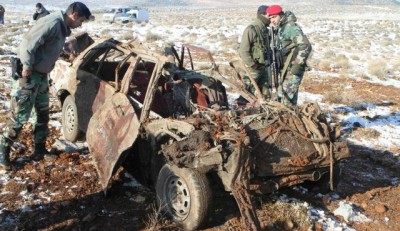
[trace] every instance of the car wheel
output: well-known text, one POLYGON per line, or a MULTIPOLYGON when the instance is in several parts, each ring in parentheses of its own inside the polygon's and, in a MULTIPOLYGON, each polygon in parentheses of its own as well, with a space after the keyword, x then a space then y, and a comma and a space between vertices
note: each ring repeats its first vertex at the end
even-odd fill
POLYGON ((211 190, 206 175, 191 169, 185 168, 180 168, 167 164, 165 164, 161 169, 159 173, 156 185, 157 202, 163 212, 169 217, 183 226, 185 230, 196 230, 206 219, 210 204, 211 196, 211 190))
POLYGON ((81 133, 78 126, 78 120, 77 109, 73 96, 69 95, 68 95, 65 100, 63 104, 62 111, 62 116, 63 134, 65 138, 66 139, 72 142, 76 141, 81 133))

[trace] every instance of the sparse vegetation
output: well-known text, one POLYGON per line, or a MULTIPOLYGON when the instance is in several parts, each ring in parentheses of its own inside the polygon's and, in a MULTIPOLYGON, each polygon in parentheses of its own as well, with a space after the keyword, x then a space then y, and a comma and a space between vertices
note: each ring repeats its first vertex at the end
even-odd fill
MULTIPOLYGON (((296 14, 302 27, 313 45, 313 55, 308 62, 314 71, 306 72, 301 88, 303 92, 324 95, 323 103, 331 104, 345 105, 356 111, 364 111, 366 102, 378 104, 384 101, 393 102, 392 108, 397 112, 399 107, 398 90, 390 86, 383 86, 375 82, 376 78, 383 80, 390 79, 400 80, 400 24, 398 20, 398 13, 389 7, 373 8, 377 14, 371 19, 372 6, 355 5, 347 8, 342 5, 328 8, 317 7, 311 11, 303 5, 290 4, 286 6, 296 14), (378 18, 389 18, 382 21, 378 18)), ((252 7, 221 7, 217 9, 165 8, 157 8, 152 11, 150 22, 137 24, 131 23, 126 24, 93 22, 86 28, 94 37, 112 36, 116 39, 130 40, 135 35, 148 42, 166 43, 168 42, 187 43, 206 48, 218 46, 216 50, 212 50, 214 58, 218 64, 237 59, 238 39, 246 26, 251 23, 255 16, 255 1, 252 7)), ((375 221, 362 224, 354 221, 350 227, 359 230, 372 229, 398 230, 399 225, 395 223, 398 207, 389 205, 390 212, 376 216, 371 209, 370 203, 377 201, 384 203, 394 202, 382 197, 392 190, 398 196, 398 185, 394 185, 381 175, 376 181, 371 192, 370 178, 364 179, 359 168, 366 168, 377 174, 387 166, 378 164, 373 160, 381 150, 371 150, 375 157, 367 155, 365 150, 354 149, 352 153, 356 164, 346 163, 345 172, 346 181, 341 191, 350 196, 346 199, 359 205, 364 202, 368 205, 364 212, 375 221), (381 219, 384 215, 391 219, 387 222, 381 219), (374 194, 374 201, 370 200, 370 194, 374 194), (357 191, 361 187, 362 191, 357 191)), ((120 221, 132 224, 141 224, 141 229, 152 230, 179 230, 175 223, 164 219, 159 209, 145 203, 144 208, 140 207, 140 211, 124 207, 120 210, 108 204, 114 197, 104 201, 100 198, 94 197, 97 201, 105 202, 100 211, 98 207, 92 209, 95 221, 86 223, 98 224, 99 220, 120 221), (139 213, 144 213, 146 217, 134 217, 139 213)), ((309 220, 310 214, 306 207, 287 202, 262 202, 260 211, 266 214, 263 221, 275 226, 265 230, 323 230, 328 228, 314 220, 309 220)), ((0 52, 10 52, 21 42, 20 35, 32 26, 29 22, 32 13, 13 14, 6 12, 6 24, 0 27, 0 52)), ((62 210, 83 211, 82 206, 89 210, 91 204, 96 204, 91 200, 87 201, 84 196, 78 200, 59 200, 69 206, 50 206, 41 210, 51 212, 50 218, 59 217, 62 210)), ((378 130, 370 127, 360 127, 345 135, 355 139, 375 139, 382 136, 378 130)), ((95 230, 103 228, 98 226, 88 227, 77 217, 55 224, 53 228, 62 227, 95 230), (70 227, 66 224, 74 222, 78 225, 70 227)), ((309 198, 322 209, 334 219, 332 212, 337 202, 323 203, 322 199, 309 198)), ((225 224, 219 222, 217 230, 229 230, 228 223, 241 215, 235 214, 223 214, 225 224)), ((23 228, 25 223, 36 220, 41 211, 34 211, 26 214, 33 217, 15 220, 23 228)), ((80 167, 86 155, 81 156, 78 164, 76 156, 67 154, 66 158, 76 158, 68 162, 80 167)), ((232 70, 224 66, 219 67, 225 78, 230 78, 232 70)), ((0 114, 0 124, 4 124, 7 114, 0 114)), ((398 145, 393 150, 388 148, 385 152, 399 153, 398 145)), ((395 163, 389 163, 391 168, 398 174, 395 163)), ((6 89, 10 85, 2 82, 0 89, 6 89)), ((58 169, 59 164, 45 168, 58 169)), ((40 190, 34 185, 33 195, 40 190)), ((10 209, 4 216, 14 213, 10 209)), ((4 77, 9 71, 2 70, 4 77)), ((5 109, 4 104, 0 104, 0 109, 5 109)), ((35 168, 28 164, 26 168, 35 168)), ((3 58, 0 62, 7 63, 3 58)), ((65 218, 71 217, 64 214, 65 218)))
POLYGON ((272 218, 270 222, 281 229, 279 230, 308 230, 312 228, 312 223, 309 217, 307 209, 303 206, 296 203, 292 203, 280 201, 276 201, 272 202, 263 202, 262 207, 268 214, 268 216, 272 218))
POLYGON ((121 38, 121 39, 126 40, 132 40, 134 37, 132 32, 127 32, 123 34, 121 38))
POLYGON ((367 63, 367 68, 369 73, 383 80, 386 78, 387 72, 387 65, 386 61, 382 60, 372 60, 367 63))
POLYGON ((380 137, 380 132, 373 128, 366 127, 368 128, 359 128, 354 131, 352 135, 358 137, 362 139, 376 139, 380 137))
POLYGON ((146 41, 149 42, 154 42, 158 40, 162 39, 162 37, 160 35, 149 32, 146 36, 146 41))

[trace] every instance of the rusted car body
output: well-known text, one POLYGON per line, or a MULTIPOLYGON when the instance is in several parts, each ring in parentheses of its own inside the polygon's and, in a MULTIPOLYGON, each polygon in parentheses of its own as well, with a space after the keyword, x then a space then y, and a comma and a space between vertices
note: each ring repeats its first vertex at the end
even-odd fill
POLYGON ((197 229, 206 220, 211 198, 211 188, 208 182, 209 172, 215 172, 226 190, 233 193, 242 214, 243 222, 247 229, 258 230, 260 226, 250 197, 252 192, 265 193, 287 186, 301 183, 307 180, 316 181, 326 176, 332 187, 336 163, 349 156, 346 143, 338 141, 338 128, 330 126, 323 115, 313 103, 296 109, 290 109, 278 103, 267 103, 247 92, 240 81, 243 69, 233 62, 228 76, 221 73, 208 51, 192 46, 168 47, 162 52, 155 52, 134 43, 121 43, 112 39, 102 39, 91 45, 71 63, 63 60, 58 60, 51 76, 53 93, 58 96, 62 105, 63 133, 68 140, 75 141, 84 132, 102 185, 106 189, 113 172, 122 164, 133 166, 135 175, 140 182, 156 189, 159 204, 169 216, 189 230, 197 229), (229 109, 225 86, 239 93, 249 101, 248 107, 229 109), (196 70, 193 59, 208 60, 208 67, 196 70))

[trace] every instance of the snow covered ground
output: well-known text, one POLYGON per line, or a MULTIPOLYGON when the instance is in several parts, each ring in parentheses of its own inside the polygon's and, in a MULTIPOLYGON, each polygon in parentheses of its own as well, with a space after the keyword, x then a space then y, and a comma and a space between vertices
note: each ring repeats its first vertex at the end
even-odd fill
MULTIPOLYGON (((343 14, 334 13, 329 14, 326 9, 318 9, 309 15, 300 5, 291 7, 298 17, 301 26, 313 45, 313 54, 309 61, 311 69, 306 75, 299 96, 299 104, 311 101, 318 102, 323 111, 340 121, 343 132, 350 144, 364 147, 382 153, 390 153, 398 161, 393 164, 399 166, 400 149, 400 7, 383 7, 378 13, 376 8, 358 6, 344 10, 339 6, 331 6, 335 10, 343 10, 343 14), (339 91, 329 87, 329 83, 335 86, 339 91), (356 81, 367 85, 355 85, 356 81)), ((110 24, 99 20, 85 24, 75 32, 86 31, 93 37, 111 36, 119 40, 137 39, 159 50, 165 43, 187 43, 209 49, 213 54, 218 64, 225 65, 230 61, 238 58, 236 51, 240 37, 245 27, 251 22, 256 9, 248 8, 211 9, 205 10, 197 9, 170 11, 166 8, 160 9, 150 9, 151 19, 149 23, 110 24)), ((6 89, 11 88, 9 57, 15 54, 24 33, 28 31, 34 22, 30 22, 32 7, 27 5, 21 6, 5 5, 8 10, 5 17, 6 23, 0 26, 0 85, 2 89, 0 97, 0 112, 4 115, 0 122, 0 127, 4 126, 4 117, 9 108, 6 89)), ((352 224, 374 222, 373 218, 367 216, 346 199, 333 193, 328 195, 330 201, 336 201, 336 208, 333 213, 298 199, 285 195, 280 196, 281 201, 306 208, 310 219, 322 224, 322 230, 354 230, 352 224)), ((21 211, 29 211, 33 199, 27 190, 22 193, 21 211)), ((60 126, 59 114, 52 114, 51 126, 58 130, 60 126)), ((11 180, 5 172, 0 172, 0 183, 4 185, 11 180)), ((49 202, 51 192, 44 192, 38 202, 49 202)), ((25 184, 28 179, 14 178, 12 180, 18 184, 25 184)), ((398 187, 400 178, 392 177, 391 181, 394 187, 398 187)), ((0 215, 7 209, 0 202, 0 215)), ((305 194, 309 193, 302 187, 295 189, 305 194)), ((134 181, 125 183, 133 187, 138 187, 134 181)), ((3 218, 2 222, 16 222, 3 218)), ((12 193, 3 190, 2 195, 12 193)), ((101 14, 97 14, 97 19, 101 18, 101 14)))

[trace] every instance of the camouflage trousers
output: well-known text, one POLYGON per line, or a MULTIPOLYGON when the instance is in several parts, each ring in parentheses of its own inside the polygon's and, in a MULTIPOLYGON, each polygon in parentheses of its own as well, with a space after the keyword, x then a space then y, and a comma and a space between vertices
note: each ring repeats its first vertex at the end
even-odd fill
POLYGON ((49 99, 48 95, 49 87, 47 75, 33 72, 31 76, 27 78, 21 78, 13 81, 13 85, 11 93, 11 109, 10 114, 7 119, 5 128, 3 129, 3 133, 0 137, 0 144, 7 146, 12 144, 18 136, 23 126, 29 119, 33 108, 35 109, 33 113, 34 133, 34 143, 44 143, 48 134, 49 110, 49 99))
MULTIPOLYGON (((270 90, 270 88, 269 90, 271 80, 269 68, 262 68, 258 70, 254 70, 249 67, 248 68, 248 69, 250 73, 253 77, 255 81, 261 92, 263 98, 269 101, 271 97, 270 90)), ((256 95, 256 91, 253 85, 250 80, 250 76, 245 75, 243 79, 244 83, 246 86, 247 90, 253 94, 254 95, 256 95)))
POLYGON ((278 101, 285 105, 288 105, 293 106, 297 105, 298 95, 298 90, 304 75, 304 72, 298 75, 294 75, 289 71, 285 77, 285 78, 282 84, 283 85, 278 88, 277 97, 278 95, 278 101))

